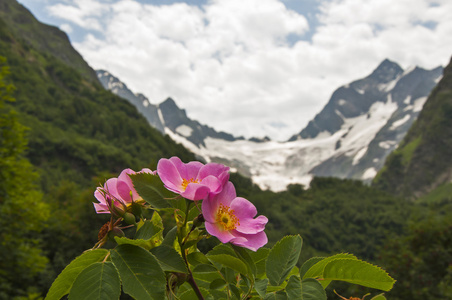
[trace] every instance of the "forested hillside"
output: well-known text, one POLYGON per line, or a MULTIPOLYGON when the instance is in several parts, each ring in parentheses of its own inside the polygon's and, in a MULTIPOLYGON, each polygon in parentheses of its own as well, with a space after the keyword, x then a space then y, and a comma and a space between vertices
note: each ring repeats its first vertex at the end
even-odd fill
MULTIPOLYGON (((154 168, 159 158, 177 155, 185 161, 193 160, 194 156, 185 149, 149 126, 147 122, 131 104, 102 88, 95 77, 91 76, 86 64, 70 45, 66 35, 56 28, 44 25, 34 26, 36 22, 28 11, 16 2, 8 0, 0 3, 0 56, 6 58, 1 65, 10 72, 2 77, 8 89, 9 97, 16 98, 16 102, 6 101, 4 108, 7 112, 15 110, 17 123, 26 127, 22 148, 28 143, 28 148, 16 158, 31 162, 37 172, 35 176, 31 167, 24 167, 20 176, 5 170, 1 185, 12 203, 23 203, 19 209, 34 212, 22 215, 6 205, 7 198, 2 195, 2 231, 9 232, 16 230, 17 222, 25 224, 35 224, 33 219, 42 221, 37 228, 23 227, 20 235, 10 237, 23 247, 32 247, 35 256, 30 256, 25 248, 6 264, 3 256, 0 266, 1 290, 0 299, 7 299, 35 291, 43 293, 65 265, 81 252, 93 246, 97 239, 97 232, 106 219, 95 217, 92 205, 94 189, 107 178, 117 174, 125 168, 140 170, 144 167, 154 168), (20 186, 36 186, 36 194, 26 194, 34 199, 22 199, 21 193, 10 193, 5 180, 20 186), (27 246, 19 240, 20 236, 31 238, 34 242, 27 246), (42 216, 41 207, 48 207, 47 222, 42 216), (3 213, 12 214, 10 218, 3 217, 3 213), (41 190, 44 196, 38 197, 41 190), (38 265, 34 259, 40 259, 38 265)), ((14 135, 8 127, 2 135, 2 146, 9 151, 17 146, 6 142, 7 134, 14 135)), ((11 242, 3 242, 1 248, 1 254, 11 252, 11 242)))

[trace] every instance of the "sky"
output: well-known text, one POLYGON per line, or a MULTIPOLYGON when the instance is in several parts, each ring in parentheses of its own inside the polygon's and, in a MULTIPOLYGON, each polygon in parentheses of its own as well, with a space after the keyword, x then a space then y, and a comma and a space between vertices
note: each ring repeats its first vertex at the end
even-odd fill
POLYGON ((386 58, 398 63, 404 69, 414 66, 430 69, 448 64, 452 55, 452 1, 448 0, 185 0, 18 0, 42 22, 58 27, 67 33, 74 47, 94 69, 104 69, 116 76, 134 92, 143 94, 155 105, 170 97, 194 119, 217 130, 248 138, 269 136, 272 140, 286 140, 303 129, 327 103, 336 88, 368 75, 386 58))

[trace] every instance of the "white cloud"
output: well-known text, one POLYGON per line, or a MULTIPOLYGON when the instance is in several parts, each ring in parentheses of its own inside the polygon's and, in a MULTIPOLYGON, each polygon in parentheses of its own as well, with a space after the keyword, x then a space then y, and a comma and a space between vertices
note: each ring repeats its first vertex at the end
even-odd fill
POLYGON ((211 0, 202 8, 181 3, 159 6, 139 3, 135 0, 104 1, 98 0, 85 0, 67 4, 59 4, 49 7, 52 14, 94 32, 75 46, 93 67, 107 69, 126 83, 133 91, 145 94, 155 104, 171 95, 181 107, 186 109, 189 116, 217 129, 248 137, 269 135, 277 139, 285 139, 301 130, 327 102, 332 92, 339 86, 367 75, 385 58, 393 59, 404 67, 415 64, 428 68, 446 64, 451 55, 452 43, 452 22, 449 17, 452 10, 450 1, 408 0, 336 0, 321 2, 318 28, 310 28, 305 17, 287 8, 278 0, 211 0), (287 42, 288 36, 302 35, 309 30, 315 30, 311 41, 300 40, 292 45, 287 42))

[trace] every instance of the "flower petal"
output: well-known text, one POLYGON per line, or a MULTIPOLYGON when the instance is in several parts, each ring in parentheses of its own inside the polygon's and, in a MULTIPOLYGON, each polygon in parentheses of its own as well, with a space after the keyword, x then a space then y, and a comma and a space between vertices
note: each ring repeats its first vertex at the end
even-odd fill
POLYGON ((236 193, 235 188, 232 182, 227 182, 220 193, 214 196, 213 196, 217 202, 222 204, 225 206, 230 207, 231 203, 236 197, 236 193))
POLYGON ((94 207, 96 211, 96 213, 100 214, 101 213, 110 213, 109 208, 106 204, 100 203, 93 203, 94 207))
POLYGON ((219 228, 216 223, 205 222, 205 225, 207 232, 213 236, 217 237, 222 243, 226 243, 235 238, 236 237, 230 233, 232 232, 219 229, 219 228))
POLYGON ((182 192, 181 185, 183 180, 178 170, 172 161, 168 159, 160 159, 157 166, 157 173, 160 178, 166 187, 172 191, 178 192, 182 192))
POLYGON ((268 221, 267 217, 262 215, 256 218, 253 217, 258 213, 255 207, 249 200, 240 197, 236 197, 232 202, 230 208, 234 211, 234 215, 238 218, 240 225, 235 229, 239 232, 246 234, 254 234, 264 230, 266 225, 268 221))
POLYGON ((209 187, 206 186, 201 184, 193 183, 189 183, 186 188, 184 192, 180 193, 181 196, 187 199, 192 200, 202 200, 208 196, 210 191, 209 187))
POLYGON ((265 245, 268 241, 268 239, 264 231, 262 231, 255 234, 250 235, 237 232, 233 232, 232 234, 236 236, 236 238, 229 241, 232 243, 238 246, 244 247, 250 249, 250 250, 255 251, 265 245), (245 242, 242 238, 246 238, 245 242))
POLYGON ((216 194, 217 194, 220 192, 221 192, 223 186, 217 177, 210 175, 209 175, 202 180, 201 184, 206 186, 208 187, 210 192, 216 194))

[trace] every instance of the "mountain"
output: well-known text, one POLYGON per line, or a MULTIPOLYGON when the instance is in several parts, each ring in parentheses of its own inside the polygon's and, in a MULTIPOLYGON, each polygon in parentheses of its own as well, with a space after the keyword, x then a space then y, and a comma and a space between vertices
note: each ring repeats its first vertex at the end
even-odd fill
POLYGON ((185 140, 194 145, 198 148, 206 146, 204 141, 208 138, 221 139, 227 141, 234 141, 242 139, 241 137, 237 138, 230 134, 223 132, 218 132, 214 129, 208 126, 201 124, 197 121, 188 118, 185 110, 179 108, 173 99, 169 98, 157 105, 152 104, 144 95, 134 93, 122 82, 116 77, 104 70, 96 70, 97 75, 104 88, 127 100, 134 105, 143 116, 147 119, 149 124, 161 132, 171 135, 175 141, 180 142, 185 140))
POLYGON ((444 73, 442 78, 429 96, 418 118, 410 129, 397 149, 389 155, 384 166, 373 181, 374 186, 394 194, 410 198, 416 198, 425 195, 440 186, 452 182, 452 158, 451 154, 452 144, 452 59, 448 66, 444 69, 444 73))
POLYGON ((438 67, 432 70, 427 70, 417 67, 404 71, 395 63, 385 59, 370 75, 363 79, 358 80, 336 90, 323 110, 296 136, 291 139, 315 139, 321 132, 333 136, 338 132, 346 131, 340 138, 336 138, 335 150, 333 155, 312 169, 310 173, 316 176, 329 176, 367 180, 371 180, 383 164, 387 155, 395 149, 420 112, 427 97, 441 76, 442 67, 438 67))
MULTIPOLYGON (((20 39, 27 45, 37 50, 46 55, 54 57, 66 65, 76 70, 87 80, 93 82, 97 82, 96 74, 92 68, 85 62, 80 54, 72 47, 66 34, 56 27, 47 25, 40 22, 24 7, 15 0, 2 0, 0 3, 0 18, 2 21, 1 27, 14 24, 13 26, 8 26, 8 29, 12 35, 20 39)), ((2 34, 3 38, 6 35, 2 34)))
POLYGON ((297 183, 308 184, 313 176, 351 178, 370 182, 383 165, 385 159, 397 146, 419 114, 428 95, 441 77, 443 67, 427 70, 417 67, 404 70, 396 63, 386 59, 368 76, 350 83, 337 89, 321 112, 299 133, 291 137, 287 142, 281 143, 264 139, 239 139, 224 133, 217 133, 212 129, 188 118, 184 110, 179 109, 173 100, 169 99, 159 105, 153 106, 127 89, 125 85, 105 71, 96 71, 105 87, 120 95, 124 95, 140 109, 147 110, 149 123, 164 127, 166 133, 206 161, 226 163, 264 188, 283 191, 288 183, 297 183))

